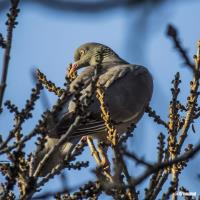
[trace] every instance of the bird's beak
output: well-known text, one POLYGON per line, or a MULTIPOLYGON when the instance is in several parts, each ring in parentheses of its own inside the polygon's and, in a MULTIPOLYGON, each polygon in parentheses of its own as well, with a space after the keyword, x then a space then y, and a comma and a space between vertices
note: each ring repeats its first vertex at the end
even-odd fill
POLYGON ((71 68, 69 72, 69 76, 73 76, 73 75, 76 71, 78 67, 77 63, 75 63, 77 62, 73 63, 71 68))

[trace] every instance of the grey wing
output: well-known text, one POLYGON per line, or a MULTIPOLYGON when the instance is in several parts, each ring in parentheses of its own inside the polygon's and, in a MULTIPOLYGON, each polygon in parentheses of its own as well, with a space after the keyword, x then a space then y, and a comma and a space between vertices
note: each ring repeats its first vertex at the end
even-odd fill
MULTIPOLYGON (((91 114, 86 117, 86 118, 81 120, 81 121, 77 126, 75 130, 69 135, 68 139, 69 141, 74 138, 77 137, 81 137, 85 135, 103 133, 101 132, 105 132, 106 128, 104 122, 101 117, 100 115, 93 115, 91 112, 91 114)), ((58 117, 60 118, 56 120, 57 122, 54 127, 53 129, 49 130, 49 132, 48 136, 51 138, 55 138, 59 139, 62 135, 66 133, 70 126, 75 120, 76 114, 75 116, 74 112, 67 112, 61 116, 58 117)))

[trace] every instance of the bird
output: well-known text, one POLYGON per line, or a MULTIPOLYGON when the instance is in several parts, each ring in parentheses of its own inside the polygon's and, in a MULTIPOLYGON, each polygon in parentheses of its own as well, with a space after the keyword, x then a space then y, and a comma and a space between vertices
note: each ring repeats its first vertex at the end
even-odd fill
MULTIPOLYGON (((56 117, 57 125, 47 133, 46 142, 43 149, 35 155, 34 169, 36 169, 40 161, 47 153, 58 141, 61 136, 66 133, 70 125, 74 120, 73 115, 76 111, 76 105, 73 94, 75 95, 78 85, 82 83, 79 99, 83 99, 91 89, 91 85, 97 64, 97 57, 101 56, 101 64, 97 67, 101 67, 96 85, 99 85, 104 88, 105 96, 104 100, 107 106, 112 120, 119 135, 126 132, 128 127, 132 124, 136 124, 142 117, 145 111, 145 109, 151 100, 153 91, 153 79, 151 74, 147 68, 141 65, 131 64, 123 59, 113 50, 109 47, 99 43, 89 42, 80 46, 75 50, 74 57, 74 62, 69 72, 69 76, 80 69, 83 69, 76 78, 69 84, 69 91, 73 96, 63 104, 61 110, 56 117)), ((58 151, 54 152, 43 167, 39 175, 44 176, 51 172, 52 169, 70 155, 73 149, 83 136, 92 136, 101 140, 101 139, 106 138, 107 130, 104 122, 101 116, 101 111, 99 102, 94 93, 93 95, 93 99, 88 108, 90 114, 84 123, 80 123, 75 130, 71 133, 63 146, 58 151)))

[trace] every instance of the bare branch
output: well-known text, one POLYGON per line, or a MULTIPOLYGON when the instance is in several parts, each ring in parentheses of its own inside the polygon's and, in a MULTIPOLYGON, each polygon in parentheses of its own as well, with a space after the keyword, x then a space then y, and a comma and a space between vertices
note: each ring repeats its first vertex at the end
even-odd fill
POLYGON ((178 34, 176 29, 173 25, 169 24, 171 25, 168 25, 167 31, 167 35, 172 38, 173 41, 176 49, 177 49, 179 53, 183 59, 185 63, 188 67, 194 71, 195 67, 193 63, 190 60, 185 49, 182 46, 180 39, 178 38, 178 34))
MULTIPOLYGON (((11 0, 11 5, 10 12, 7 14, 8 18, 7 23, 6 21, 7 29, 6 46, 5 48, 3 61, 3 65, 1 78, 0 91, 0 110, 2 107, 2 105, 4 93, 6 87, 6 83, 8 70, 10 58, 10 54, 12 42, 13 30, 17 24, 16 19, 18 15, 19 11, 18 7, 19 1, 20 0, 11 0)), ((5 40, 4 43, 5 45, 5 40)))
POLYGON ((185 160, 192 159, 200 150, 200 142, 192 151, 184 153, 184 154, 176 158, 176 159, 161 163, 155 164, 150 164, 154 167, 147 169, 149 170, 147 170, 140 176, 136 179, 132 181, 132 185, 135 186, 141 183, 152 174, 162 169, 164 169, 168 167, 170 167, 175 164, 177 164, 185 160))

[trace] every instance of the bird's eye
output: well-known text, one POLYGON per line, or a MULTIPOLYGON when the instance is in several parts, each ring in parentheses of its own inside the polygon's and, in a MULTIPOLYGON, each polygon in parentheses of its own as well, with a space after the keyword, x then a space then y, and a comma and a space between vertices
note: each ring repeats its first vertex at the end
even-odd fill
POLYGON ((85 52, 84 50, 80 50, 80 56, 82 56, 86 53, 85 52))

